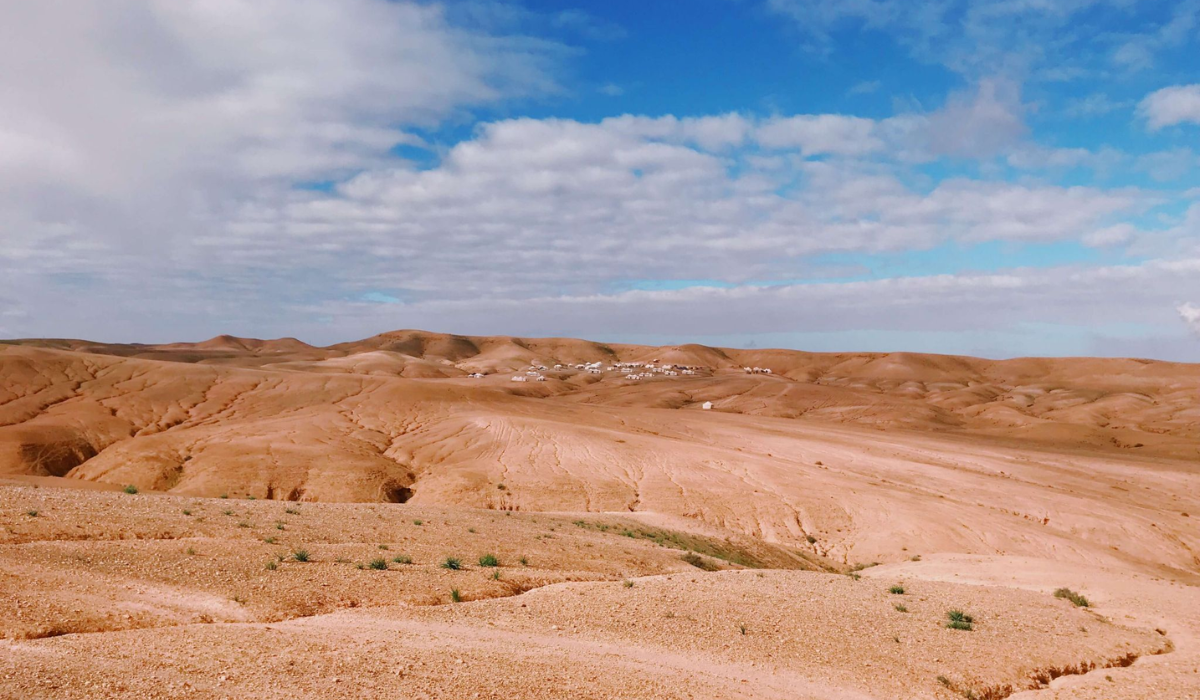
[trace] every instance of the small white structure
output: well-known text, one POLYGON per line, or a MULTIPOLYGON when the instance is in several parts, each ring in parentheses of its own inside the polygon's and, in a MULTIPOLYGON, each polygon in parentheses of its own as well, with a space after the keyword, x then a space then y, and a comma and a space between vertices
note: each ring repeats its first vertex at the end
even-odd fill
POLYGON ((511 381, 516 382, 526 382, 527 378, 524 376, 515 376, 511 378, 511 381))
POLYGON ((702 404, 702 409, 705 410, 710 410, 713 408, 713 404, 711 401, 707 401, 702 404))
POLYGON ((478 372, 475 372, 468 375, 466 375, 470 378, 476 379, 481 378, 482 378, 486 375, 483 374, 478 372))
POLYGON ((536 377, 535 381, 539 382, 543 382, 547 380, 545 376, 539 376, 537 377, 536 377))

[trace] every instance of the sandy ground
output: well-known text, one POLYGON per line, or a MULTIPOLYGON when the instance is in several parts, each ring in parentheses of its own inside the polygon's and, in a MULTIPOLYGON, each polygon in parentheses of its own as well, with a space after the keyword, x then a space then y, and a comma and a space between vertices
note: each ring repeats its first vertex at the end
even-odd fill
POLYGON ((1136 360, 989 360, 902 354, 845 355, 603 345, 565 339, 473 338, 404 331, 328 348, 224 337, 197 344, 118 346, 72 341, 30 341, 0 347, 0 697, 411 698, 1086 698, 1200 699, 1200 367, 1136 360), (678 363, 700 367, 695 375, 635 382, 552 367, 591 361, 678 363), (514 383, 530 364, 546 365, 546 382, 514 383), (970 631, 946 627, 953 609, 973 617, 970 631), (1063 586, 1088 597, 1088 608, 1052 595, 1063 586), (746 375, 741 366, 770 366, 774 373, 746 375))
POLYGON ((295 504, 10 485, 0 487, 5 538, 0 547, 0 692, 6 697, 358 697, 392 691, 402 697, 925 698, 996 697, 1034 685, 1036 677, 1083 665, 1136 664, 1092 672, 1101 697, 1188 697, 1196 688, 1197 589, 1153 577, 1021 560, 1017 579, 1011 560, 941 556, 847 572, 816 569, 836 563, 803 559, 743 536, 678 532, 615 515, 571 516, 393 505, 295 504), (1094 599, 1094 608, 1080 608, 1049 594, 1059 584, 1075 586, 1094 599), (958 609, 974 617, 971 631, 947 629, 947 612, 958 609), (1179 605, 1187 616, 1167 620, 1166 603, 1179 605), (441 568, 447 556, 460 559, 462 570, 441 568), (499 566, 481 566, 483 554, 495 554, 499 566), (1147 694, 1146 687, 1176 695, 1147 694), (690 551, 702 566, 684 560, 690 551), (379 558, 387 569, 369 568, 379 558))

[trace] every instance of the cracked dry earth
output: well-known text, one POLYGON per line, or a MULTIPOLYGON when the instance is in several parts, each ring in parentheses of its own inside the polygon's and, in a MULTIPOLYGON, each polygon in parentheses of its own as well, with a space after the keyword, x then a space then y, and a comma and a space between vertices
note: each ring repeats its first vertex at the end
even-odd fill
POLYGON ((1131 360, 983 360, 912 355, 845 355, 600 345, 583 341, 464 337, 404 331, 328 348, 223 337, 197 344, 119 346, 70 341, 27 341, 0 347, 0 698, 901 698, 1200 699, 1200 373, 1196 366, 1131 360), (528 367, 595 361, 671 362, 699 367, 697 375, 626 383, 618 375, 546 370, 548 381, 522 386, 508 380, 528 367), (970 631, 946 627, 952 609, 973 617, 970 631), (1051 595, 1062 586, 1087 596, 1089 608, 1051 595), (744 365, 771 366, 773 375, 745 375, 744 365))

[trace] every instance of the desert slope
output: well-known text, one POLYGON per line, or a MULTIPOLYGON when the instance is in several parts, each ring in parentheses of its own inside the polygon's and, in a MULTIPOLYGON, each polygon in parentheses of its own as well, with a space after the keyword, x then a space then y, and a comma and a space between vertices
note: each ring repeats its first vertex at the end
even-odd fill
POLYGON ((486 338, 402 331, 326 348, 224 336, 200 343, 109 345, 77 341, 20 341, 0 345, 0 692, 22 697, 354 697, 393 690, 415 697, 961 698, 1056 697, 1139 699, 1200 697, 1200 371, 1195 365, 1081 358, 1001 360, 907 354, 830 354, 685 346, 658 348, 563 339, 486 338), (1087 594, 1095 608, 1078 608, 1050 594, 1062 585, 1087 594), (946 614, 964 608, 978 622, 973 631, 946 629, 946 614))

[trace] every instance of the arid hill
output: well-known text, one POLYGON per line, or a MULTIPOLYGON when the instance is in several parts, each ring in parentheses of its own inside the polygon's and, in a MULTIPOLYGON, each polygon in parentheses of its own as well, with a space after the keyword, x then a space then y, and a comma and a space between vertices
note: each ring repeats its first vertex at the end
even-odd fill
POLYGON ((27 697, 357 697, 391 688, 414 697, 974 698, 996 700, 1040 688, 1038 698, 1191 698, 1200 682, 1200 366, 1128 359, 1061 358, 996 361, 950 356, 644 346, 400 331, 319 349, 292 339, 262 341, 224 336, 200 343, 116 345, 74 340, 10 341, 0 346, 0 635, 0 695, 27 697), (974 617, 973 631, 948 629, 946 615, 958 608, 974 617), (1095 611, 1049 595, 1060 586, 1084 593, 1095 611))

